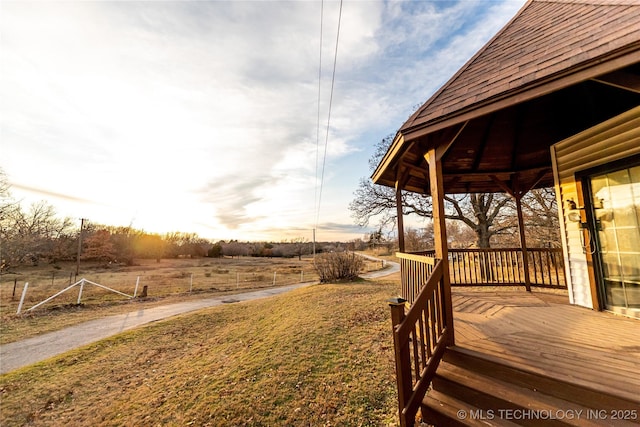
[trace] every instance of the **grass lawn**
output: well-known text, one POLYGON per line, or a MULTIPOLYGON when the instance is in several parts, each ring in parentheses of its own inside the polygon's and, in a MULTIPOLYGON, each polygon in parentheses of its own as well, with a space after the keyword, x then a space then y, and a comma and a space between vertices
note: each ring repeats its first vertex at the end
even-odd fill
POLYGON ((271 298, 217 307, 163 321, 110 338, 27 368, 0 376, 0 425, 149 426, 384 426, 397 424, 397 406, 390 316, 386 300, 399 292, 398 281, 387 280, 328 285, 314 285, 271 298))

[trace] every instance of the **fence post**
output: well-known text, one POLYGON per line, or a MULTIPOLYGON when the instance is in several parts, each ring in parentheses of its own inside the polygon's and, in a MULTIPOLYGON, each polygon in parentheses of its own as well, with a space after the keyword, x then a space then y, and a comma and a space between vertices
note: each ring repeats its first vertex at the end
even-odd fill
POLYGON ((85 283, 85 279, 83 277, 80 282, 80 287, 77 302, 78 306, 81 302, 81 299, 83 291, 84 283, 85 283))
POLYGON ((277 285, 276 284, 276 271, 274 270, 273 282, 273 286, 277 285))
POLYGON ((24 301, 28 287, 29 283, 27 281, 24 286, 19 304, 16 315, 17 314, 20 314, 21 312, 24 301))
POLYGON ((240 288, 239 287, 239 273, 237 270, 236 275, 236 289, 240 288))
POLYGON ((14 283, 12 296, 12 300, 16 299, 15 298, 15 294, 17 283, 17 279, 14 279, 14 283))
POLYGON ((300 284, 301 283, 305 282, 304 281, 304 270, 301 270, 300 284))
POLYGON ((398 398, 399 415, 402 427, 406 425, 406 421, 403 415, 406 403, 411 393, 412 388, 411 373, 411 367, 409 342, 400 343, 397 333, 397 327, 405 320, 405 305, 406 301, 402 298, 398 297, 388 300, 391 311, 391 316, 395 351, 396 371, 396 375, 398 398))
POLYGON ((191 273, 190 278, 190 287, 189 291, 190 295, 192 293, 193 283, 193 273, 191 273))
POLYGON ((135 298, 137 297, 137 293, 139 285, 139 282, 140 276, 137 276, 136 284, 135 287, 134 291, 133 298, 135 298))

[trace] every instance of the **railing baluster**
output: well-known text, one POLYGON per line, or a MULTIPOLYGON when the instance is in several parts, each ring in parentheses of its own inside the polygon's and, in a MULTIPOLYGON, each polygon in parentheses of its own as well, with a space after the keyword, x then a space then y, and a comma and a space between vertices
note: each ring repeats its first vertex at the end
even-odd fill
MULTIPOLYGON (((410 335, 413 339, 411 341, 413 364, 413 369, 412 371, 415 383, 419 380, 421 371, 420 366, 420 360, 418 352, 420 344, 421 344, 418 340, 416 334, 416 328, 414 328, 410 335)), ((420 323, 419 318, 417 323, 420 323)))
POLYGON ((422 369, 426 364, 429 356, 427 356, 425 348, 429 346, 428 322, 428 318, 426 318, 424 311, 419 318, 419 328, 421 343, 420 348, 422 364, 421 367, 422 369))
POLYGON ((507 256, 508 252, 506 251, 501 251, 500 254, 501 269, 503 281, 503 283, 506 283, 510 281, 509 275, 509 271, 507 263, 507 256))
POLYGON ((523 255, 521 250, 516 252, 517 267, 518 277, 518 283, 522 283, 524 282, 522 278, 523 276, 522 267, 522 263, 521 259, 523 255))
POLYGON ((545 284, 549 285, 553 285, 554 283, 554 279, 553 274, 554 274, 553 270, 552 254, 553 256, 552 252, 545 252, 546 262, 546 266, 545 270, 547 274, 547 281, 545 284))
POLYGON ((556 283, 556 285, 561 285, 560 280, 560 278, 558 268, 558 263, 557 259, 562 257, 556 257, 556 253, 551 253, 552 255, 553 264, 555 269, 556 283))
POLYGON ((428 359, 431 359, 433 352, 433 348, 435 344, 434 340, 438 337, 434 334, 433 329, 434 309, 431 298, 427 302, 427 309, 424 313, 427 321, 427 330, 429 338, 426 344, 426 348, 427 354, 428 359))
POLYGON ((433 336, 437 337, 438 336, 442 335, 442 313, 435 308, 442 307, 442 301, 440 297, 440 293, 437 287, 433 292, 431 297, 432 303, 434 307, 433 313, 435 317, 434 322, 434 327, 433 336))

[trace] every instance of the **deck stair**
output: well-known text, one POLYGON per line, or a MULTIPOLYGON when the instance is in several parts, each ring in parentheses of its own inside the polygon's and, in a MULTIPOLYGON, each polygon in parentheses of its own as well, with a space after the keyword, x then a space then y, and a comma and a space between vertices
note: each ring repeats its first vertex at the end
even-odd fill
POLYGON ((640 426, 640 395, 635 400, 625 393, 576 379, 560 378, 533 371, 523 365, 460 347, 452 347, 447 350, 439 366, 431 388, 423 400, 421 409, 423 422, 436 426, 583 426, 640 426))

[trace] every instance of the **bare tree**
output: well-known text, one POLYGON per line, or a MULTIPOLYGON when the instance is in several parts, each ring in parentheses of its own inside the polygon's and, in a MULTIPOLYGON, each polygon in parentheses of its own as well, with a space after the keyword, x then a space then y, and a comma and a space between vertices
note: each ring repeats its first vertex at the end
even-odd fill
POLYGON ((91 234, 90 236, 85 239, 85 248, 82 254, 82 258, 88 260, 92 260, 104 262, 110 262, 115 260, 115 251, 114 246, 111 240, 111 235, 109 231, 105 229, 100 229, 91 234))
MULTIPOLYGON (((372 218, 377 218, 381 228, 387 228, 394 225, 397 217, 396 212, 396 199, 395 190, 392 188, 375 184, 369 178, 362 178, 354 194, 355 196, 354 200, 350 203, 349 208, 356 223, 361 226, 367 226, 372 218)), ((403 215, 409 215, 414 214, 420 217, 431 218, 432 214, 431 198, 414 193, 402 191, 401 195, 402 199, 402 203, 403 215)))
POLYGON ((2 168, 0 168, 0 220, 4 217, 9 210, 14 210, 19 204, 12 197, 10 191, 10 185, 6 174, 2 168))
POLYGON ((3 212, 0 229, 2 230, 3 256, 7 264, 20 264, 28 261, 36 265, 41 258, 49 258, 54 249, 57 239, 66 238, 72 233, 73 223, 70 218, 57 219, 54 207, 42 201, 31 205, 28 211, 24 212, 19 206, 3 212))
POLYGON ((512 200, 511 196, 501 193, 475 193, 461 196, 445 196, 450 213, 445 216, 448 219, 460 221, 473 230, 476 236, 476 244, 478 248, 487 248, 491 247, 491 238, 513 229, 514 223, 509 219, 513 218, 513 210, 503 208, 510 207, 512 200))
POLYGON ((314 265, 317 272, 322 283, 332 282, 344 280, 352 280, 356 279, 364 264, 363 258, 352 252, 339 252, 335 251, 321 254, 317 256, 314 265))
POLYGON ((0 167, 0 274, 8 266, 7 255, 6 243, 10 237, 11 227, 10 229, 11 222, 10 218, 14 216, 14 211, 19 208, 19 204, 12 199, 10 191, 10 185, 7 177, 3 169, 0 167))
POLYGON ((290 240, 290 245, 292 246, 294 255, 298 257, 299 260, 301 260, 302 256, 311 252, 310 246, 307 238, 302 237, 298 237, 290 240))
POLYGON ((420 229, 410 228, 405 229, 405 247, 407 251, 419 251, 433 248, 434 243, 433 234, 433 227, 432 223, 428 223, 426 227, 420 229))
POLYGON ((533 190, 526 194, 522 199, 523 213, 527 226, 525 230, 527 242, 532 246, 541 247, 560 247, 560 228, 557 201, 554 188, 542 188, 533 190))
POLYGON ((236 257, 244 256, 248 255, 248 248, 243 244, 237 241, 231 241, 222 245, 222 251, 223 255, 232 257, 238 256, 236 257))
MULTIPOLYGON (((499 235, 513 227, 513 223, 505 219, 513 212, 505 209, 511 202, 511 198, 505 194, 497 193, 483 193, 456 196, 452 195, 445 195, 445 219, 460 221, 473 230, 476 235, 476 246, 482 248, 490 247, 492 237, 499 235)), ((356 223, 362 226, 367 225, 371 219, 378 218, 381 228, 391 226, 395 223, 397 215, 395 189, 375 184, 369 179, 362 178, 354 194, 356 198, 350 203, 349 208, 356 223)), ((432 218, 432 208, 431 197, 405 191, 401 192, 403 216, 413 214, 423 218, 432 218)), ((373 155, 369 160, 370 170, 374 170, 386 152, 393 139, 391 134, 377 144, 373 155)))

